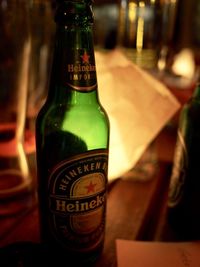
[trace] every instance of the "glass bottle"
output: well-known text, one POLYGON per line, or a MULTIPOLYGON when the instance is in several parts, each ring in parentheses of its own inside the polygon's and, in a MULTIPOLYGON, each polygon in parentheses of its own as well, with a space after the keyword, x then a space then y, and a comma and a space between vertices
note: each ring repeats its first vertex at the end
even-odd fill
POLYGON ((191 99, 184 105, 180 115, 180 119, 177 139, 177 143, 175 149, 174 160, 169 190, 168 209, 168 218, 170 224, 180 239, 195 239, 200 238, 200 163, 199 159, 200 143, 200 84, 199 81, 191 99))
POLYGON ((40 213, 41 239, 56 260, 60 259, 68 264, 72 261, 74 266, 80 262, 82 266, 96 260, 103 248, 105 230, 106 196, 108 161, 109 133, 109 121, 106 113, 99 101, 98 94, 93 41, 93 15, 91 7, 91 1, 85 0, 74 0, 72 1, 59 1, 54 18, 57 24, 54 56, 50 81, 49 91, 46 102, 38 114, 36 122, 36 145, 38 180, 38 190, 40 213))

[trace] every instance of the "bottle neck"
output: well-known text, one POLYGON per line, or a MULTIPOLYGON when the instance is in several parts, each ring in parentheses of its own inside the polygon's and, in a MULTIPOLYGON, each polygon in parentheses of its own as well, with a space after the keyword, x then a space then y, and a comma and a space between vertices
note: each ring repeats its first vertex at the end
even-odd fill
POLYGON ((79 99, 86 99, 86 95, 90 96, 97 99, 97 86, 96 67, 94 54, 93 35, 92 21, 93 17, 91 12, 88 8, 88 4, 83 1, 78 2, 74 1, 67 1, 63 7, 58 8, 55 18, 57 23, 56 38, 53 62, 49 94, 48 99, 50 100, 62 102, 69 102, 75 101, 76 104, 79 99))

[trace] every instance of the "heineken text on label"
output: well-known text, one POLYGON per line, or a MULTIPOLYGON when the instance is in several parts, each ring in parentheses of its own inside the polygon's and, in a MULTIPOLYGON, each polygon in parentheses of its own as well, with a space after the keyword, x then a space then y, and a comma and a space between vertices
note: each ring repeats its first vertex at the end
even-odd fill
POLYGON ((96 89, 97 85, 96 72, 96 68, 95 64, 94 59, 86 50, 80 49, 79 50, 75 50, 69 55, 68 56, 67 60, 68 60, 67 64, 66 77, 66 85, 70 86, 70 88, 71 88, 78 91, 91 91, 96 89))

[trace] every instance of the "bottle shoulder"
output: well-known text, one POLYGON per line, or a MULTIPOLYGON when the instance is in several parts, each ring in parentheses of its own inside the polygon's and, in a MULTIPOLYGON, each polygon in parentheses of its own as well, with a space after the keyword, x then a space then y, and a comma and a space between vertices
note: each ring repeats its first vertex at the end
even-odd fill
POLYGON ((45 103, 41 108, 38 113, 38 117, 49 116, 57 115, 57 114, 61 115, 62 112, 67 113, 75 112, 76 113, 80 115, 81 112, 83 115, 87 115, 95 113, 100 113, 98 114, 107 116, 107 114, 105 110, 101 104, 97 102, 93 103, 84 103, 80 104, 68 103, 45 103))
POLYGON ((51 127, 54 125, 59 125, 63 124, 67 125, 74 124, 74 122, 79 125, 80 121, 82 125, 84 123, 86 124, 90 123, 92 128, 92 125, 103 124, 107 125, 108 128, 109 126, 109 121, 108 116, 103 107, 98 103, 88 105, 88 104, 75 105, 71 104, 52 104, 46 103, 41 109, 38 114, 36 121, 37 126, 43 125, 43 127, 51 127))

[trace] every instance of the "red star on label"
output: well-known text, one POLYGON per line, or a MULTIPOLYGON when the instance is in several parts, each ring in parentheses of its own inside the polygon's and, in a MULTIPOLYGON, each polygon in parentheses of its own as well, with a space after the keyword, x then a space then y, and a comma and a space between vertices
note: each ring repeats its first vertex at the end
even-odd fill
POLYGON ((89 59, 90 57, 85 50, 84 53, 81 57, 83 61, 83 63, 89 63, 89 59))
POLYGON ((90 184, 84 187, 87 189, 87 193, 95 192, 95 188, 96 184, 93 184, 91 180, 90 183, 90 184))

